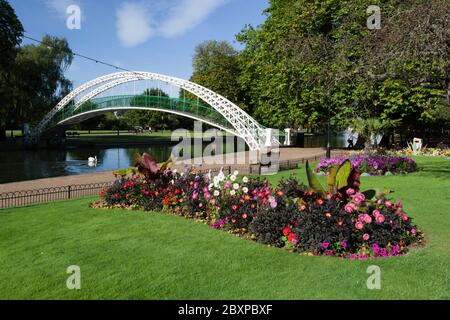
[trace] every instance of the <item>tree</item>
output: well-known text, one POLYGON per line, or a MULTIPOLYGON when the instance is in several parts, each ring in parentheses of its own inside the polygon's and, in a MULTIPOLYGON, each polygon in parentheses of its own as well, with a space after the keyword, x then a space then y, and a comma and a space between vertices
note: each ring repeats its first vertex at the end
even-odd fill
POLYGON ((8 84, 11 90, 12 102, 12 110, 17 123, 28 123, 35 124, 66 95, 71 91, 72 83, 65 76, 65 72, 73 61, 73 54, 66 40, 46 35, 39 45, 27 45, 20 48, 17 54, 11 78, 8 84))
POLYGON ((21 39, 23 34, 23 27, 13 9, 6 0, 0 0, 0 52, 1 56, 0 63, 0 140, 5 139, 5 127, 10 118, 11 112, 9 112, 10 104, 10 92, 8 84, 13 65, 17 54, 17 46, 21 43, 21 39))
POLYGON ((385 19, 383 28, 372 33, 366 39, 363 58, 359 67, 364 78, 372 86, 377 89, 374 98, 374 102, 377 106, 376 111, 382 118, 400 119, 406 127, 414 127, 427 126, 445 119, 446 112, 437 112, 437 110, 445 110, 450 108, 450 3, 444 0, 430 0, 417 3, 412 5, 407 2, 398 6, 393 15, 385 19))
POLYGON ((358 134, 358 141, 362 140, 364 143, 364 147, 365 151, 371 151, 374 143, 377 148, 376 141, 377 136, 385 134, 388 130, 398 125, 400 121, 396 120, 391 120, 389 119, 383 120, 376 118, 368 118, 366 119, 358 117, 349 122, 349 126, 353 132, 358 134))
POLYGON ((442 102, 445 91, 450 102, 449 78, 450 64, 449 35, 450 5, 447 0, 415 1, 387 0, 371 2, 382 7, 382 30, 369 30, 366 26, 368 2, 363 0, 334 0, 318 1, 296 0, 271 0, 269 8, 265 12, 267 20, 259 27, 246 26, 236 38, 245 46, 239 56, 241 70, 239 82, 250 97, 256 118, 265 125, 282 129, 286 127, 322 127, 330 118, 335 125, 343 127, 356 115, 366 118, 400 119, 405 126, 416 127, 420 125, 436 123, 437 110, 446 109, 442 102))
MULTIPOLYGON (((237 51, 226 41, 218 41, 210 40, 199 44, 195 49, 193 61, 193 67, 194 71, 190 80, 196 83, 206 87, 225 97, 245 110, 249 110, 249 103, 243 89, 242 91, 239 79, 241 69, 237 51)), ((190 100, 196 100, 196 97, 188 93, 184 93, 186 98, 190 100)))

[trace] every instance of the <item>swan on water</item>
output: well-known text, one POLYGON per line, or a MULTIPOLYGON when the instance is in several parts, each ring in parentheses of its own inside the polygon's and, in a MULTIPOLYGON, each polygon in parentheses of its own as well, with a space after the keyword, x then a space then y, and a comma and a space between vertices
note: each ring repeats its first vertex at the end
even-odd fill
POLYGON ((89 157, 88 160, 88 164, 90 167, 95 166, 97 165, 98 159, 97 161, 97 156, 93 157, 89 157))

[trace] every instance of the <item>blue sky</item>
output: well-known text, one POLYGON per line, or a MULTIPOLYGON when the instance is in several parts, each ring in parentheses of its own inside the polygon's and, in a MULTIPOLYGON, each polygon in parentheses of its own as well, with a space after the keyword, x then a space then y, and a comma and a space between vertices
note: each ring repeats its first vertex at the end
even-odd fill
MULTIPOLYGON (((45 33, 67 38, 73 51, 114 64, 127 69, 155 72, 187 79, 192 73, 192 57, 195 46, 205 40, 229 40, 236 48, 240 47, 235 41, 235 35, 247 24, 258 25, 264 21, 263 10, 268 7, 268 0, 9 0, 23 24, 28 36, 40 39, 45 33), (66 9, 73 3, 81 8, 81 30, 69 30, 66 25, 67 16, 66 9)), ((66 76, 73 81, 75 86, 104 74, 114 72, 114 69, 99 65, 76 57, 66 76)))

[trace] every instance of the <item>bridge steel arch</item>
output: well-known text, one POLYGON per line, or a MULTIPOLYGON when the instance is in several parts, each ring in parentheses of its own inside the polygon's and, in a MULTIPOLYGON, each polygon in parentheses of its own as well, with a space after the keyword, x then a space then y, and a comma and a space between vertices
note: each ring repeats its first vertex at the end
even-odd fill
POLYGON ((246 142, 250 150, 260 150, 266 143, 269 138, 273 145, 279 145, 277 138, 267 137, 268 131, 249 115, 229 100, 207 88, 189 81, 178 78, 150 72, 119 72, 99 77, 82 85, 71 92, 54 107, 40 122, 33 132, 33 136, 39 136, 47 129, 50 122, 56 114, 70 103, 77 97, 85 93, 75 105, 75 109, 79 108, 83 103, 108 90, 125 83, 142 80, 161 81, 171 85, 174 85, 193 94, 208 104, 223 116, 231 125, 234 129, 236 134, 246 142), (85 92, 93 89, 86 94, 85 92))

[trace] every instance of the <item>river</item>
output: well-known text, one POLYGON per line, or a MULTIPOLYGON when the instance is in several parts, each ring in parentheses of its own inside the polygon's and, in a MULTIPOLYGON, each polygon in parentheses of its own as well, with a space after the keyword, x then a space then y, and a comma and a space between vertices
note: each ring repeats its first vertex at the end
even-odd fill
MULTIPOLYGON (((102 148, 96 147, 83 147, 75 149, 55 150, 44 149, 29 151, 22 150, 16 151, 0 151, 0 183, 5 183, 51 177, 89 173, 102 171, 115 170, 121 168, 127 168, 134 165, 136 155, 146 152, 154 156, 158 162, 162 162, 168 159, 172 150, 173 146, 169 144, 161 144, 153 145, 150 144, 145 146, 107 147, 102 148), (96 166, 89 166, 87 158, 97 156, 98 161, 96 166)), ((318 147, 325 146, 326 142, 326 136, 322 135, 305 137, 305 147, 318 147)), ((333 136, 332 142, 332 146, 341 148, 347 146, 343 135, 333 136)))

